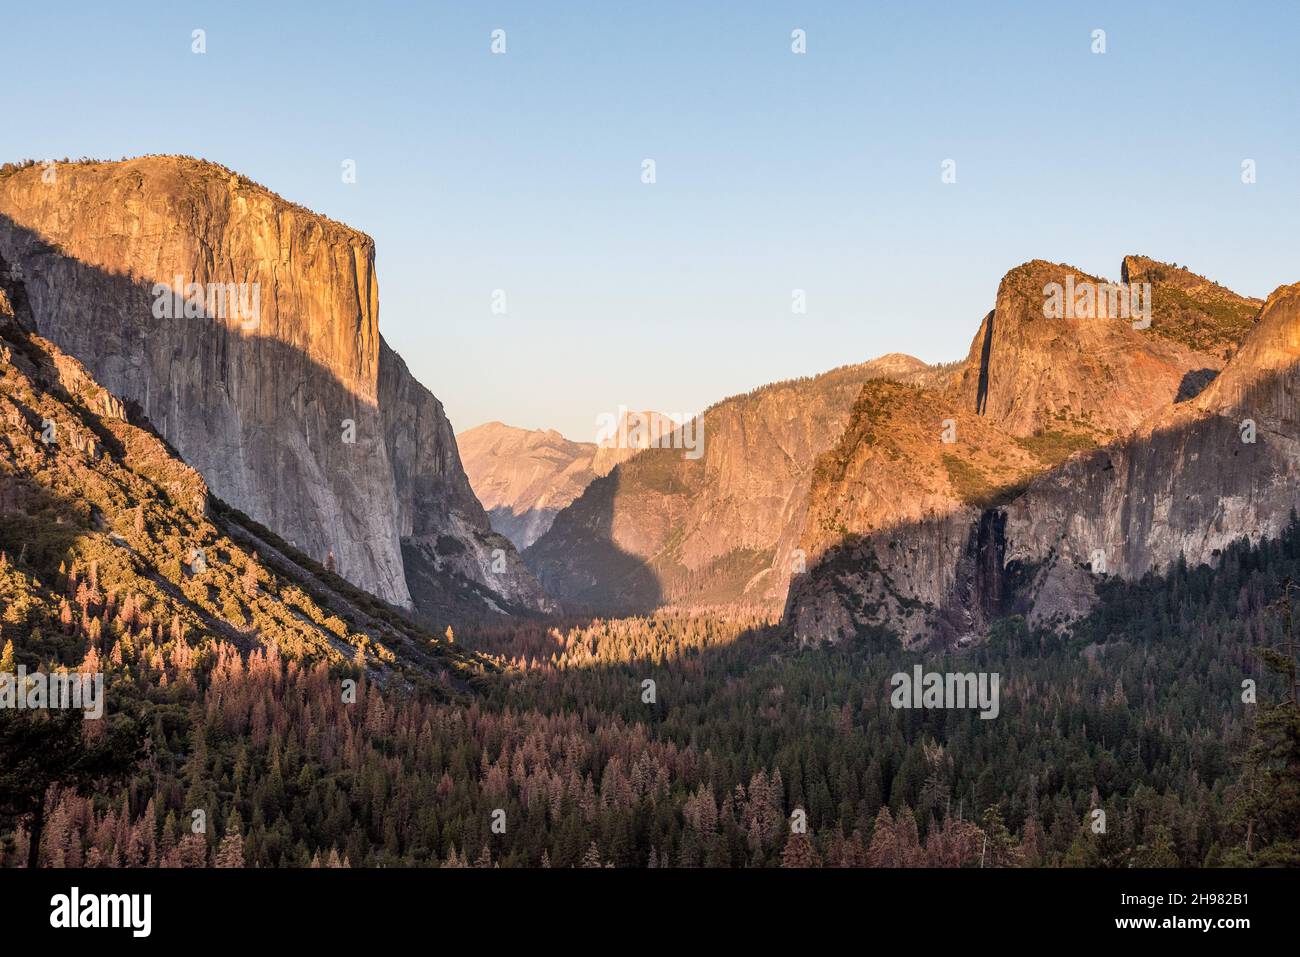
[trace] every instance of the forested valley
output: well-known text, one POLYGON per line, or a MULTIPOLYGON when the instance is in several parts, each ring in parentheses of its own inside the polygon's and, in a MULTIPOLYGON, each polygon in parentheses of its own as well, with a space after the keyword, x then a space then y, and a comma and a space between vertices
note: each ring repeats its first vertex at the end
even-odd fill
MULTIPOLYGON (((986 643, 938 658, 905 652, 886 632, 834 647, 798 649, 780 625, 742 612, 527 624, 449 633, 441 639, 479 662, 454 682, 421 683, 355 662, 317 660, 152 626, 147 608, 129 596, 107 597, 64 574, 66 634, 40 652, 4 631, 1 667, 102 669, 108 678, 108 720, 82 723, 16 711, 0 712, 0 746, 42 740, 49 777, 37 857, 40 866, 451 866, 455 867, 1154 866, 1298 863, 1300 859, 1300 736, 1287 583, 1300 578, 1300 521, 1278 540, 1229 548, 1216 568, 1177 566, 1164 575, 1104 584, 1099 609, 1064 634, 1030 629, 1020 617, 1002 621, 986 643), (889 704, 889 677, 919 662, 941 670, 997 672, 1001 677, 1001 709, 995 721, 970 710, 897 710, 889 704), (117 771, 95 786, 75 768, 83 753, 125 739, 117 771)), ((3 863, 22 867, 32 848, 31 785, 12 764, 0 770, 3 863)))

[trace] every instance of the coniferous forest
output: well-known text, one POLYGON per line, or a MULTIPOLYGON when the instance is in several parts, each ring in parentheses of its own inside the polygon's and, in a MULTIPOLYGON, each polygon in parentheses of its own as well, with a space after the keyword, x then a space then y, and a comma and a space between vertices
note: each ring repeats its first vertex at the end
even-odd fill
POLYGON ((884 632, 834 647, 798 649, 779 626, 751 615, 672 615, 448 632, 442 639, 471 661, 451 679, 422 683, 304 650, 242 649, 233 640, 154 625, 144 603, 122 595, 113 601, 65 571, 67 632, 37 645, 6 636, 0 670, 70 667, 106 672, 110 720, 97 723, 18 711, 0 711, 0 749, 11 755, 38 745, 41 772, 8 761, 0 771, 0 856, 9 866, 370 867, 1218 866, 1300 864, 1300 732, 1288 582, 1300 581, 1300 523, 1294 518, 1279 540, 1228 548, 1217 568, 1178 566, 1135 582, 1107 581, 1097 610, 1066 632, 1034 631, 1020 617, 1001 621, 988 642, 928 666, 1001 674, 1001 709, 995 721, 970 710, 900 710, 889 706, 889 676, 921 661, 884 632))

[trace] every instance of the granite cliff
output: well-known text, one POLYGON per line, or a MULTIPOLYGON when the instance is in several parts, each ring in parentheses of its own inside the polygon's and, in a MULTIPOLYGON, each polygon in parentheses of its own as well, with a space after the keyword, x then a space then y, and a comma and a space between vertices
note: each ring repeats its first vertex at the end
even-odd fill
POLYGON ((1001 283, 994 310, 984 319, 964 363, 943 389, 865 387, 840 442, 819 461, 801 541, 809 567, 791 583, 785 618, 802 642, 833 641, 879 629, 889 629, 906 641, 966 642, 978 638, 1000 617, 1021 613, 1034 623, 1066 623, 1091 607, 1100 575, 1136 577, 1179 560, 1213 561, 1224 544, 1243 537, 1266 538, 1278 533, 1297 503, 1296 287, 1282 287, 1263 305, 1189 272, 1141 257, 1125 258, 1121 283, 1108 283, 1067 266, 1034 261, 1011 271, 1001 283), (1150 326, 1094 302, 1070 317, 1045 314, 1048 288, 1076 284, 1149 283, 1150 326), (1254 441, 1244 442, 1247 419, 1254 441))
POLYGON ((400 670, 408 682, 458 687, 482 671, 485 664, 329 571, 212 494, 204 480, 116 395, 96 381, 84 365, 18 322, 22 304, 12 286, 0 289, 0 627, 35 664, 91 662, 137 652, 158 667, 166 653, 173 665, 190 663, 197 652, 211 654, 216 640, 246 651, 335 664, 363 664, 372 672, 400 670))
POLYGON ((526 430, 493 421, 458 434, 457 442, 466 473, 473 488, 488 514, 493 528, 522 550, 528 547, 549 530, 556 514, 580 496, 593 479, 607 475, 613 468, 674 429, 672 421, 655 412, 626 412, 605 431, 596 430, 597 442, 575 442, 552 430, 526 430), (631 426, 634 419, 645 425, 640 430, 631 426))
POLYGON ((795 553, 814 463, 842 432, 864 383, 879 377, 927 383, 945 374, 909 356, 892 355, 809 378, 773 384, 720 402, 703 412, 702 454, 692 458, 681 448, 650 448, 637 452, 607 475, 591 482, 580 497, 556 515, 550 528, 523 555, 549 593, 570 607, 631 613, 666 604, 689 606, 745 605, 780 608, 788 579, 800 560, 795 553))
POLYGON ((451 428, 438 401, 414 379, 379 334, 374 244, 368 236, 295 205, 221 166, 182 157, 148 157, 115 163, 80 163, 6 168, 0 175, 0 270, 15 289, 32 329, 84 363, 96 379, 149 421, 220 497, 363 589, 436 625, 460 615, 539 610, 551 607, 507 540, 493 532, 462 471, 451 428))

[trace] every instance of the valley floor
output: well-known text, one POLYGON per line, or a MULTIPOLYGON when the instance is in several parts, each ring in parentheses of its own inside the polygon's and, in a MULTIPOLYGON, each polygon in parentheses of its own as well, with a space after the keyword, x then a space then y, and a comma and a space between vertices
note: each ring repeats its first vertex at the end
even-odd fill
MULTIPOLYGON (((1032 633, 1019 618, 1002 623, 986 643, 954 657, 922 659, 883 634, 834 648, 798 650, 780 626, 741 616, 671 616, 518 626, 456 635, 459 649, 482 652, 483 672, 463 690, 382 683, 346 664, 309 663, 211 641, 189 651, 133 642, 129 627, 105 647, 110 713, 143 729, 148 747, 109 790, 82 791, 51 782, 39 854, 42 866, 705 866, 1191 866, 1295 861, 1296 744, 1284 731, 1296 708, 1269 705, 1285 692, 1255 650, 1282 645, 1283 619, 1273 606, 1285 575, 1300 575, 1300 524, 1278 542, 1235 548, 1217 570, 1177 568, 1164 577, 1107 586, 1102 607, 1068 636, 1032 633), (891 705, 891 677, 921 662, 928 671, 999 674, 1000 704, 993 720, 972 709, 899 709, 891 705), (1258 705, 1243 700, 1244 679, 1258 682, 1258 705)), ((22 865, 29 852, 30 820, 13 818, 0 843, 5 864, 22 865)), ((20 717, 7 713, 0 734, 10 734, 20 717)))

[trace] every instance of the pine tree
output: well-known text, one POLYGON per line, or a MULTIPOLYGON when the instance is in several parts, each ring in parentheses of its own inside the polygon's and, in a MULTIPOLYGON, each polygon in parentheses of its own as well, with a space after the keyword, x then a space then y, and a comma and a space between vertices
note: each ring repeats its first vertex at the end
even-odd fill
POLYGON ((1254 739, 1247 753, 1243 779, 1243 792, 1233 809, 1233 818, 1244 831, 1244 845, 1226 856, 1229 864, 1253 864, 1257 866, 1300 866, 1300 696, 1297 691, 1296 635, 1290 597, 1294 585, 1289 578, 1284 584, 1284 598, 1276 605, 1284 616, 1285 651, 1266 647, 1260 651, 1268 668, 1283 678, 1285 690, 1281 702, 1260 704, 1254 730, 1254 739))
MULTIPOLYGON (((218 868, 244 868, 243 837, 238 831, 228 831, 218 848, 213 865, 218 868)), ((319 866, 319 862, 314 866, 319 866)))
POLYGON ((245 866, 244 857, 244 842, 242 834, 243 826, 238 810, 234 810, 226 822, 225 835, 217 850, 214 861, 214 866, 218 868, 241 868, 245 866))
POLYGON ((982 816, 981 826, 986 842, 982 849, 983 855, 983 867, 1014 867, 1022 864, 1022 857, 1003 821, 1001 812, 995 804, 987 808, 982 816))
MULTIPOLYGON (((128 721, 116 723, 109 734, 92 741, 83 732, 84 719, 81 712, 71 709, 36 712, 15 712, 7 710, 0 711, 0 751, 5 757, 0 763, 0 814, 25 821, 30 835, 28 867, 37 867, 42 836, 46 822, 46 797, 51 788, 68 788, 79 794, 88 794, 102 781, 128 775, 134 767, 141 750, 142 736, 134 723, 128 721)), ((12 657, 12 649, 6 647, 7 656, 12 657)))
POLYGON ((901 863, 897 841, 895 823, 888 806, 882 806, 876 816, 872 839, 867 854, 868 865, 876 868, 899 867, 901 863))
POLYGON ((821 863, 815 849, 806 833, 792 833, 789 837, 782 852, 781 863, 781 868, 810 868, 819 867, 821 863))

